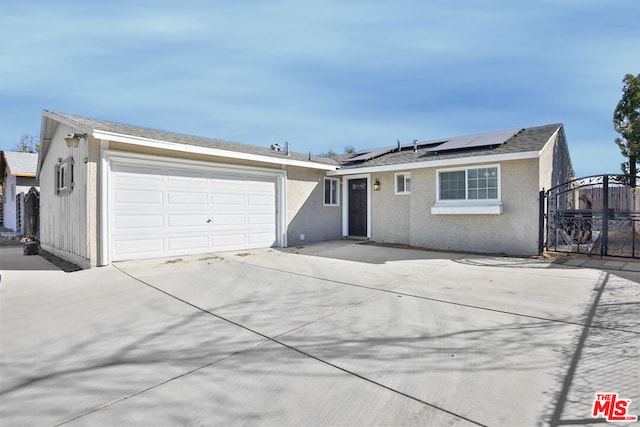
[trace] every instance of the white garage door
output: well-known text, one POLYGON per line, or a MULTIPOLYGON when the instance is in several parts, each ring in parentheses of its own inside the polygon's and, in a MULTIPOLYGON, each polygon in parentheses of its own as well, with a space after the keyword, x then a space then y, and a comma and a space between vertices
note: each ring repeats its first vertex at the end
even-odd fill
POLYGON ((213 172, 176 168, 113 163, 110 184, 111 188, 109 229, 112 261, 148 258, 231 250, 247 249, 273 246, 276 242, 276 178, 272 176, 256 175, 232 172, 213 172))

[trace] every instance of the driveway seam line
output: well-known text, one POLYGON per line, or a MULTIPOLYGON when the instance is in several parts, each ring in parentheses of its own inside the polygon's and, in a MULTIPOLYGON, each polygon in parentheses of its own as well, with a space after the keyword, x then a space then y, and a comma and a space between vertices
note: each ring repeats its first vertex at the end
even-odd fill
MULTIPOLYGON (((273 337, 268 336, 247 326, 243 325, 200 307, 134 276, 114 265, 117 270, 137 281, 183 303, 212 316, 248 331, 266 339, 280 346, 288 349, 350 375, 415 401, 424 405, 466 421, 478 426, 487 427, 486 425, 436 405, 383 384, 330 362, 287 344, 273 337)), ((170 379, 161 384, 164 384, 174 380, 170 379)), ((143 394, 146 390, 140 391, 143 394)))
POLYGON ((74 416, 53 425, 56 427, 63 425, 104 409, 156 388, 173 381, 192 374, 196 372, 224 361, 250 350, 263 344, 268 341, 259 341, 254 344, 220 359, 213 361, 157 383, 149 386, 108 402, 96 407, 92 408, 74 416))
POLYGON ((599 302, 609 279, 610 273, 604 272, 604 277, 588 313, 586 324, 584 326, 572 358, 556 403, 556 406, 549 425, 553 427, 560 425, 562 414, 564 410, 565 402, 570 390, 585 343, 589 335, 591 328, 591 324, 595 317, 599 302))
MULTIPOLYGON (((451 301, 444 300, 435 298, 411 294, 392 290, 401 286, 399 286, 389 289, 380 289, 368 286, 351 283, 333 279, 320 278, 315 276, 285 270, 244 262, 232 260, 231 262, 270 270, 313 279, 376 291, 391 294, 399 295, 421 299, 452 305, 510 315, 538 320, 561 323, 571 325, 575 325, 584 327, 586 324, 581 322, 559 319, 555 319, 532 315, 491 308, 451 301)), ((590 325, 590 327, 595 329, 610 330, 638 335, 640 335, 640 332, 636 331, 606 326, 596 325, 590 325)))

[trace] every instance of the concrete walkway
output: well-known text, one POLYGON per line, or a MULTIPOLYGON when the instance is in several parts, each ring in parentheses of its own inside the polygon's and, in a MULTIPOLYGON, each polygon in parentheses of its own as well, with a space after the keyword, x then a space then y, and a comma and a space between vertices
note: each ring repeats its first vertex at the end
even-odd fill
POLYGON ((538 260, 454 254, 387 248, 340 241, 283 250, 271 249, 124 263, 66 274, 37 257, 20 257, 14 248, 0 248, 0 425, 17 425, 529 425, 602 424, 590 418, 594 392, 614 392, 631 401, 631 413, 640 413, 638 354, 640 350, 640 273, 632 270, 608 270, 557 265, 538 260))

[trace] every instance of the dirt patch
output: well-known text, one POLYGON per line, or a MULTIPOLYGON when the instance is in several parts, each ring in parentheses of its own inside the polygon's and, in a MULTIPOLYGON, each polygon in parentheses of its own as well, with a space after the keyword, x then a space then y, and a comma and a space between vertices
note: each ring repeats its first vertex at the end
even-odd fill
POLYGON ((254 254, 247 252, 242 252, 244 253, 240 253, 236 254, 236 256, 241 257, 246 257, 254 254))
POLYGON ((198 261, 207 261, 212 260, 221 261, 225 259, 223 257, 215 256, 209 256, 207 257, 199 258, 198 261))
POLYGON ((171 264, 183 262, 183 260, 182 258, 178 258, 176 259, 168 260, 164 263, 167 264, 171 264))

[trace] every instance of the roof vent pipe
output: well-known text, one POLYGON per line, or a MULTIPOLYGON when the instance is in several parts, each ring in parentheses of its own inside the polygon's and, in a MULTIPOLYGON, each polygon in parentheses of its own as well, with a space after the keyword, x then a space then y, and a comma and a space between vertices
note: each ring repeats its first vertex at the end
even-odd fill
POLYGON ((285 143, 286 147, 286 155, 289 156, 290 156, 290 144, 287 140, 285 143))
POLYGON ((417 152, 417 147, 418 149, 417 144, 418 140, 414 140, 413 143, 413 149, 414 153, 417 152))
POLYGON ((397 151, 400 152, 401 150, 401 144, 399 139, 397 139, 397 151))

